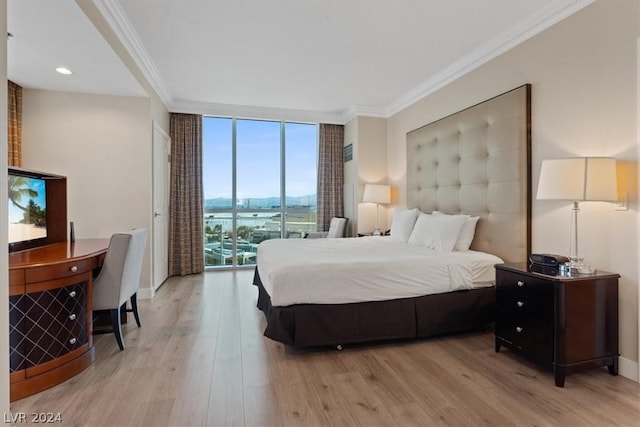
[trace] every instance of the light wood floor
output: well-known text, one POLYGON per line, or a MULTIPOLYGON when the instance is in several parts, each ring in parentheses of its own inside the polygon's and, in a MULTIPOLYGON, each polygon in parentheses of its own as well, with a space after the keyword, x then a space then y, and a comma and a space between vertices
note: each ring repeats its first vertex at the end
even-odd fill
POLYGON ((138 425, 159 426, 210 425, 263 426, 361 425, 436 426, 640 426, 640 384, 627 379, 608 375, 606 368, 575 374, 568 377, 564 388, 557 388, 550 373, 539 369, 506 350, 494 353, 492 333, 473 333, 425 340, 350 347, 340 352, 334 350, 296 351, 261 336, 265 323, 262 313, 256 309, 256 289, 251 285, 252 271, 225 271, 169 280, 153 299, 140 302, 143 326, 139 330, 133 322, 124 327, 126 350, 120 352, 112 335, 95 336, 96 362, 76 377, 45 392, 11 403, 12 412, 61 412, 63 425, 112 426, 138 425))

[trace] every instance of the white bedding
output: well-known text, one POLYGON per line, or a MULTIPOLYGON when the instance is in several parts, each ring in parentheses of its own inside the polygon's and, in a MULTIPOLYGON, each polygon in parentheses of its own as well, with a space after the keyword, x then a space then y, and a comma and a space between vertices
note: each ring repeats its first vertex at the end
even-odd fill
POLYGON ((494 255, 473 251, 461 251, 442 253, 416 245, 391 240, 387 237, 364 237, 358 238, 324 239, 275 239, 262 242, 258 248, 258 270, 263 285, 270 297, 273 306, 283 306, 306 303, 323 304, 335 304, 386 300, 419 296, 492 285, 495 279, 493 266, 503 261, 494 255))

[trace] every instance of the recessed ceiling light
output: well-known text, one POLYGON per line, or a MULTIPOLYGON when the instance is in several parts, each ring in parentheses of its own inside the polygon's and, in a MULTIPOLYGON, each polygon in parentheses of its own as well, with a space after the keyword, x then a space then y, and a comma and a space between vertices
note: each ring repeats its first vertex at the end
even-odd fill
POLYGON ((72 73, 72 71, 67 68, 63 67, 60 67, 56 68, 56 71, 61 74, 67 75, 71 75, 72 73))

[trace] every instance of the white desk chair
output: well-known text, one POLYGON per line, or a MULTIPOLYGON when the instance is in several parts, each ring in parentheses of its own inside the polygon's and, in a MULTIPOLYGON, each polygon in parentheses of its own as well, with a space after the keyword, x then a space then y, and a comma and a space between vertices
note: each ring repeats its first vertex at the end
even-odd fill
POLYGON ((129 299, 131 303, 131 310, 124 309, 133 313, 138 327, 141 326, 137 305, 137 293, 139 286, 144 251, 148 235, 148 229, 137 229, 129 232, 115 233, 111 238, 102 269, 94 281, 93 294, 93 311, 108 311, 111 319, 112 330, 98 330, 93 333, 100 333, 113 332, 121 350, 125 350, 121 329, 121 309, 129 299))

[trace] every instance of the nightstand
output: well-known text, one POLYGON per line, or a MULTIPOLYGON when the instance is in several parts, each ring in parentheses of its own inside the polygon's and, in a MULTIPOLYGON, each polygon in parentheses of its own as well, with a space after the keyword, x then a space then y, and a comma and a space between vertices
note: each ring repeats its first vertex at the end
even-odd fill
MULTIPOLYGON (((357 233, 357 237, 373 236, 372 235, 371 233, 365 234, 367 233, 357 233)), ((382 236, 390 236, 390 230, 386 230, 388 231, 382 232, 384 233, 380 235, 382 236)))
POLYGON ((563 387, 567 375, 573 372, 593 367, 607 366, 611 375, 618 375, 618 274, 599 271, 591 275, 567 277, 546 275, 529 271, 527 263, 496 264, 496 302, 495 349, 498 353, 502 345, 521 354, 553 371, 556 386, 563 387))

